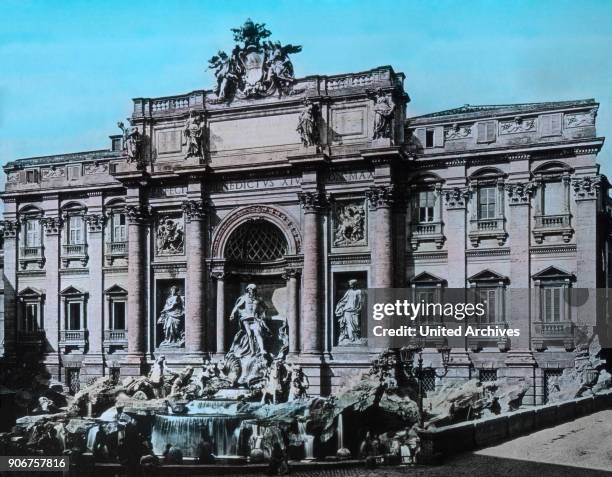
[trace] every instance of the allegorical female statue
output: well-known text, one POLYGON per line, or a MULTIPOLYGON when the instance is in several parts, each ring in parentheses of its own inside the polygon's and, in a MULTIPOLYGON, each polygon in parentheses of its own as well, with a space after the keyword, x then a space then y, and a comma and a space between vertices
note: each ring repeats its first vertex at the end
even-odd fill
POLYGON ((239 330, 236 334, 228 354, 231 354, 237 358, 241 358, 247 356, 254 356, 267 354, 264 344, 263 334, 271 332, 270 331, 265 321, 265 305, 257 293, 255 284, 249 284, 246 288, 246 292, 238 298, 230 314, 229 320, 239 317, 239 330))
POLYGON ((168 297, 158 319, 158 323, 163 325, 164 340, 159 346, 182 346, 184 342, 184 303, 177 286, 171 286, 168 297))
POLYGON ((360 318, 361 312, 363 305, 363 291, 357 288, 357 280, 352 279, 348 281, 349 288, 337 304, 335 310, 335 314, 338 319, 340 330, 339 341, 339 345, 357 343, 361 341, 360 318))

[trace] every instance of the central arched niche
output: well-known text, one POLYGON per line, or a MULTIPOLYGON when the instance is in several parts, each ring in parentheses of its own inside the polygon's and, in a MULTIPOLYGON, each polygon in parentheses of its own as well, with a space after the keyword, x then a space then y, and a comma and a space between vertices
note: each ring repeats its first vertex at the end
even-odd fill
MULTIPOLYGON (((263 218, 258 218, 245 221, 234 229, 226 240, 223 250, 223 257, 225 261, 225 271, 230 273, 226 283, 225 295, 226 311, 230 314, 238 297, 245 293, 247 284, 254 283, 257 287, 257 293, 264 302, 271 334, 266 340, 267 351, 274 356, 279 352, 280 346, 278 338, 281 328, 286 325, 287 299, 286 279, 282 277, 287 265, 286 257, 289 247, 286 237, 277 225, 263 218)), ((225 337, 226 349, 230 346, 239 324, 236 319, 227 324, 228 330, 225 337)))

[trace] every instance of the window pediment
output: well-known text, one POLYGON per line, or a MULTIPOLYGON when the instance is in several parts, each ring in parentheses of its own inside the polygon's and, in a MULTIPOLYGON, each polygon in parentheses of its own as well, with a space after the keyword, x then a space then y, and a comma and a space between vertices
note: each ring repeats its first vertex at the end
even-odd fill
POLYGON ((68 287, 61 291, 60 295, 64 297, 84 297, 88 293, 76 287, 72 286, 68 286, 68 287))
POLYGON ((493 282, 497 283, 501 282, 506 283, 509 281, 508 277, 498 274, 498 273, 488 269, 485 269, 475 274, 468 278, 468 282, 493 282))
POLYGON ((414 285, 437 286, 441 286, 447 282, 443 279, 427 272, 422 272, 416 276, 411 280, 411 284, 414 285))
POLYGON ((27 287, 18 293, 18 297, 22 299, 27 298, 38 299, 42 298, 44 295, 44 291, 34 287, 27 287))
POLYGON ((572 281, 575 279, 575 275, 554 266, 549 266, 543 270, 533 275, 532 278, 535 280, 568 280, 572 281))
POLYGON ((127 290, 119 285, 115 284, 105 290, 103 294, 117 296, 123 295, 127 295, 128 294, 127 290))

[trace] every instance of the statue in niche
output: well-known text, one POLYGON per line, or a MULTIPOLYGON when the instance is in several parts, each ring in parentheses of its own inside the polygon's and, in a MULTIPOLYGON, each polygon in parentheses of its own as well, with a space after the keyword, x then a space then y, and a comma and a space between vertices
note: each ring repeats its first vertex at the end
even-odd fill
POLYGON ((338 319, 340 330, 338 345, 342 345, 359 344, 363 342, 361 335, 360 318, 363 305, 363 295, 362 290, 357 288, 357 279, 352 279, 348 281, 349 288, 337 304, 335 310, 335 315, 338 319))
POLYGON ((184 235, 183 226, 179 219, 164 216, 159 219, 157 231, 156 245, 158 255, 165 254, 182 254, 184 245, 184 235))
POLYGON ((157 323, 163 326, 164 339, 159 346, 166 346, 179 347, 184 345, 185 338, 184 331, 184 319, 185 315, 184 308, 184 302, 180 294, 177 286, 171 286, 168 297, 158 319, 157 323))
POLYGON ((299 134, 304 147, 319 146, 318 115, 317 106, 309 100, 304 102, 305 106, 298 119, 298 125, 296 129, 299 134))
POLYGON ((197 157, 204 158, 206 151, 205 143, 206 139, 206 124, 201 114, 194 110, 191 110, 189 117, 186 121, 183 130, 183 140, 182 145, 187 147, 186 158, 193 157, 197 157))
POLYGON ((135 163, 139 166, 143 166, 143 159, 142 155, 143 137, 136 127, 130 126, 126 127, 123 122, 118 122, 117 125, 123 132, 123 153, 127 158, 127 163, 135 163))
POLYGON ((376 94, 374 108, 375 115, 374 122, 374 130, 373 139, 386 138, 391 138, 391 129, 393 116, 395 108, 395 105, 390 95, 386 94, 381 90, 378 90, 376 94))
POLYGON ((353 245, 363 241, 365 234, 365 211, 363 206, 358 204, 348 204, 338 209, 338 212, 336 221, 337 225, 335 230, 334 243, 335 246, 342 246, 353 245))
POLYGON ((246 288, 246 292, 237 300, 230 314, 229 319, 234 320, 237 316, 239 319, 239 330, 235 336, 229 352, 239 358, 245 356, 250 356, 265 355, 266 351, 263 338, 264 333, 270 333, 270 330, 266 323, 266 312, 264 303, 257 294, 257 289, 255 284, 249 284, 246 288))

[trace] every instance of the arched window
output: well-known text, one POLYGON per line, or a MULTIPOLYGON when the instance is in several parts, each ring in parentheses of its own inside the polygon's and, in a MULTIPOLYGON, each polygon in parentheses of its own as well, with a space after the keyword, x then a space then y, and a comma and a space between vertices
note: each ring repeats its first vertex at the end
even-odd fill
POLYGON ((246 262, 266 262, 282 259, 287 252, 287 242, 281 231, 273 224, 264 220, 257 220, 242 224, 234 231, 225 248, 225 255, 226 259, 246 262))

